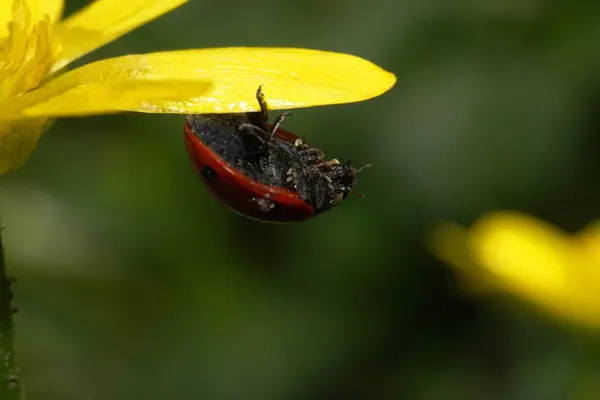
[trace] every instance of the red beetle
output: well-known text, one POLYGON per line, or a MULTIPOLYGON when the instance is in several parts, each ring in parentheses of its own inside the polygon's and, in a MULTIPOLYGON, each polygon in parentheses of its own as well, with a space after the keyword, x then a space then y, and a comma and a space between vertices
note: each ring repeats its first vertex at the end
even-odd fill
POLYGON ((267 222, 289 222, 305 220, 339 205, 353 189, 356 182, 355 176, 358 171, 349 162, 341 163, 335 159, 326 161, 321 150, 311 147, 295 134, 278 128, 288 112, 281 114, 272 125, 267 124, 268 116, 267 104, 259 86, 256 96, 262 111, 243 114, 204 114, 187 116, 184 129, 185 143, 192 162, 200 177, 208 189, 216 198, 231 209, 250 218, 267 222))

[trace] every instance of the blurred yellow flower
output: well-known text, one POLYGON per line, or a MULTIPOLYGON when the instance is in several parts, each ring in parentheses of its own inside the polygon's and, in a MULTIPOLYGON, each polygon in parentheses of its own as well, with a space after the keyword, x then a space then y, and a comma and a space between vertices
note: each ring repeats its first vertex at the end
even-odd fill
POLYGON ((0 174, 13 170, 22 164, 33 150, 50 118, 130 111, 157 113, 215 113, 259 111, 254 96, 257 87, 262 84, 272 109, 285 109, 361 101, 380 95, 393 86, 396 80, 394 75, 365 60, 351 55, 292 48, 221 48, 188 50, 124 56, 95 62, 65 73, 63 66, 147 22, 185 3, 188 0, 97 0, 62 21, 63 0, 3 0, 0 5, 0 174))
POLYGON ((595 223, 577 234, 570 235, 547 223, 517 212, 495 212, 479 219, 469 229, 450 223, 441 224, 434 232, 431 238, 431 247, 436 257, 458 269, 467 278, 467 282, 483 288, 498 289, 521 297, 554 314, 576 323, 600 329, 600 223, 595 223))

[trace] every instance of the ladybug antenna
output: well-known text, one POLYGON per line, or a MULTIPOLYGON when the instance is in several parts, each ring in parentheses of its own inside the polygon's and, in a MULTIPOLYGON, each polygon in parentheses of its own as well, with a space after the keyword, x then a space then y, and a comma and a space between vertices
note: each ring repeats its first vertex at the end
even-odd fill
MULTIPOLYGON (((372 165, 373 164, 368 164, 356 169, 355 168, 355 173, 359 173, 363 171, 363 170, 371 167, 372 165)), ((345 165, 349 166, 354 162, 350 159, 349 159, 344 162, 345 165)))
POLYGON ((350 190, 350 194, 351 193, 360 199, 362 199, 366 196, 362 193, 358 192, 355 188, 351 188, 350 190))
MULTIPOLYGON (((350 189, 350 193, 361 199, 363 199, 365 195, 359 192, 353 187, 350 189)), ((367 164, 355 170, 355 174, 357 174, 361 172, 366 169, 371 167, 371 164, 367 164)), ((345 163, 348 165, 350 165, 351 161, 349 160, 345 163)))
POLYGON ((366 169, 370 168, 373 165, 371 164, 367 164, 363 166, 356 170, 356 173, 359 173, 366 169))

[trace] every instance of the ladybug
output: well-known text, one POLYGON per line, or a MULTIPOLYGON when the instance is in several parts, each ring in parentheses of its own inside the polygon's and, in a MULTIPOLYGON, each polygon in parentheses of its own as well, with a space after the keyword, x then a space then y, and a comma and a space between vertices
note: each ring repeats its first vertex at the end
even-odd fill
POLYGON ((264 222, 291 222, 305 220, 318 215, 342 203, 356 185, 356 175, 361 169, 354 168, 350 161, 340 162, 336 159, 325 160, 323 151, 313 147, 296 135, 279 127, 289 112, 282 113, 271 126, 268 122, 268 107, 260 86, 255 95, 262 111, 242 114, 205 114, 187 115, 184 127, 184 138, 191 161, 204 184, 217 199, 232 210, 247 217, 264 222))

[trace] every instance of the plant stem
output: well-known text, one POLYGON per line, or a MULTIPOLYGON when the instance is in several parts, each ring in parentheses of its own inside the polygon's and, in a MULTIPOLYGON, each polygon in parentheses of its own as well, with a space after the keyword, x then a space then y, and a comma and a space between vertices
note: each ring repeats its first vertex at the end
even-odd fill
POLYGON ((2 229, 0 226, 0 399, 5 400, 21 400, 21 387, 19 377, 19 369, 16 364, 15 357, 13 311, 11 304, 12 296, 11 285, 12 281, 7 275, 5 270, 4 249, 2 242, 1 233, 2 229))

